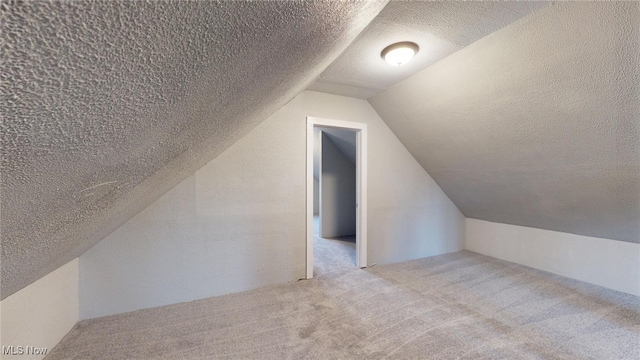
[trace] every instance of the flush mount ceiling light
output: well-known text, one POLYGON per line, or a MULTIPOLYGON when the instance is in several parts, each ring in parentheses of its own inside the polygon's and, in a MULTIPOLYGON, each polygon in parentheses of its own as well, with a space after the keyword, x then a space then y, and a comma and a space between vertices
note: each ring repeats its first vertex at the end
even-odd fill
POLYGON ((399 66, 405 64, 411 60, 413 56, 417 53, 419 48, 418 45, 412 42, 399 42, 388 46, 382 50, 381 57, 391 65, 394 66, 399 66))

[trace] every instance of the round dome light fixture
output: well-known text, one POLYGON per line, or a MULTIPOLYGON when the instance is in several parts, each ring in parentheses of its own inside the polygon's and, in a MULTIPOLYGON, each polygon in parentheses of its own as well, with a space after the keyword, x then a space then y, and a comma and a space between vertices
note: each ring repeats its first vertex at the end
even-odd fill
POLYGON ((417 52, 418 52, 419 48, 417 44, 412 42, 399 42, 390 45, 384 48, 381 53, 381 57, 391 65, 394 66, 400 66, 405 64, 410 61, 417 52))

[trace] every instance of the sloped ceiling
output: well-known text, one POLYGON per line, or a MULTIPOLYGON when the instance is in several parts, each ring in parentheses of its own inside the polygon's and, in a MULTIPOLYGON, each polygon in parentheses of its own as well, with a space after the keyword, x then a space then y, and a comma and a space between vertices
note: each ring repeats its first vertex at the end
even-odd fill
POLYGON ((550 4, 542 1, 513 1, 509 2, 491 1, 391 1, 362 33, 354 43, 345 50, 336 61, 327 68, 309 89, 329 93, 366 99, 405 79, 426 67, 526 15, 550 4), (409 63, 400 67, 390 67, 380 56, 381 52, 386 46, 399 41, 412 41, 419 45, 420 50, 409 63))
POLYGON ((467 217, 637 243, 640 236, 640 2, 570 2, 553 4, 515 22, 442 60, 369 100, 371 104, 419 162, 467 217))
POLYGON ((1 89, 2 93, 1 231, 2 299, 76 257, 194 171, 201 167, 309 85, 348 45, 383 7, 385 2, 341 2, 123 1, 2 1, 0 22, 2 57, 1 89))

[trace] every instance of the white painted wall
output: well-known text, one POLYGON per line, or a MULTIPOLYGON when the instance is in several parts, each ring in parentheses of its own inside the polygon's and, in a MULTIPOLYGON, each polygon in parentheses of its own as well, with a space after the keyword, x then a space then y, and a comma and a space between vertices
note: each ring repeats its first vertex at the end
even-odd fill
POLYGON ((404 147, 366 101, 321 93, 304 91, 219 156, 159 199, 80 257, 80 310, 82 319, 219 295, 297 279, 305 276, 306 116, 312 116, 367 123, 369 135, 369 202, 368 253, 369 263, 390 263, 461 250, 464 244, 465 218, 404 147))
POLYGON ((321 179, 320 186, 321 206, 320 210, 321 222, 320 237, 336 237, 356 234, 356 166, 342 153, 325 133, 322 133, 321 179))
POLYGON ((583 281, 634 295, 640 296, 640 244, 631 243, 559 232, 473 219, 467 219, 465 248, 472 251, 583 281))
POLYGON ((305 273, 305 166, 306 126, 304 118, 290 104, 279 110, 216 158, 160 198, 80 257, 81 318, 85 319, 241 291, 302 278, 305 273))
POLYGON ((77 322, 79 318, 78 291, 78 258, 68 263, 1 301, 0 306, 0 334, 0 342, 3 347, 12 346, 17 353, 22 346, 26 355, 16 356, 5 355, 0 357, 8 359, 12 358, 21 359, 43 359, 44 355, 26 354, 28 346, 39 348, 45 348, 50 352, 53 348, 69 331, 77 322))

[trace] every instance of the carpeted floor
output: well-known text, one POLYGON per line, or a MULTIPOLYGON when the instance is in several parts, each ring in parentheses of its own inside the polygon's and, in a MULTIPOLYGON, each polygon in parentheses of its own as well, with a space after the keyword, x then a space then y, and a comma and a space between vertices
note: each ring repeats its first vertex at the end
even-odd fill
POLYGON ((356 269, 356 239, 355 235, 335 238, 320 238, 319 233, 319 217, 314 215, 314 276, 324 276, 351 270, 356 269))
POLYGON ((342 261, 321 252, 332 242, 316 244, 317 278, 229 295, 95 319, 81 322, 54 348, 47 359, 389 359, 640 359, 640 298, 580 282, 466 251, 363 270, 356 269, 347 246, 332 248, 342 261), (333 266, 322 259, 332 259, 333 266))

